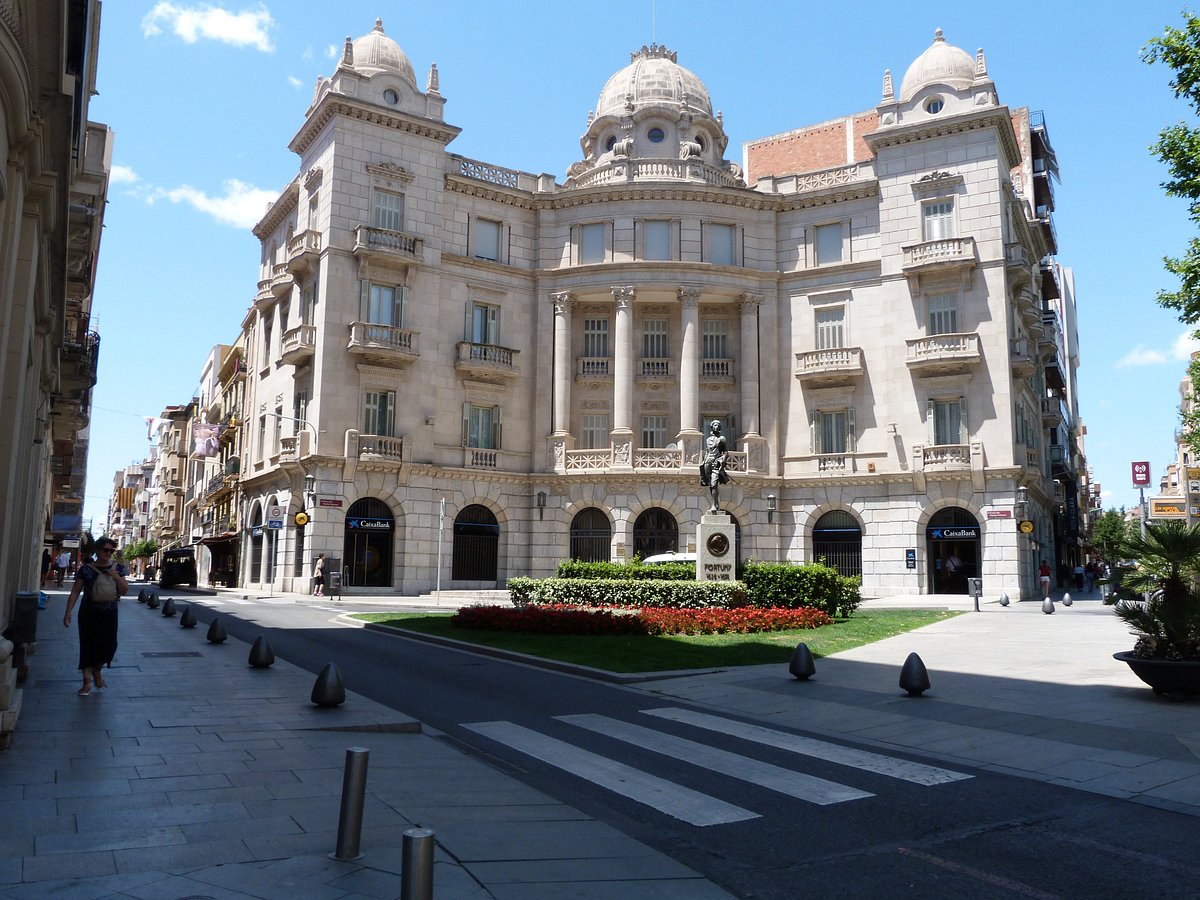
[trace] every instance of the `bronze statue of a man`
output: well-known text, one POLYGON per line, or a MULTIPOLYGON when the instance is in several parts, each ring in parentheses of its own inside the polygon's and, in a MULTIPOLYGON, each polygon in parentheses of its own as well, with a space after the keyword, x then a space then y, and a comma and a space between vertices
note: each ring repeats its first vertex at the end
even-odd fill
POLYGON ((713 420, 710 426, 710 433, 705 440, 705 452, 700 467, 700 482, 709 488, 711 499, 710 513, 719 512, 719 486, 731 481, 726 471, 727 446, 725 437, 721 433, 720 421, 713 420))

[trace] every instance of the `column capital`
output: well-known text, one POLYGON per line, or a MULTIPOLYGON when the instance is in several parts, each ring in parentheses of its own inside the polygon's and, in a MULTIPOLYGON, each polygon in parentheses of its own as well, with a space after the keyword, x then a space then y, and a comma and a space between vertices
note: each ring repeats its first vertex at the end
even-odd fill
POLYGON ((626 285, 622 286, 612 286, 611 291, 618 310, 629 309, 635 298, 636 292, 636 288, 631 285, 626 285))
POLYGON ((698 307, 699 300, 702 292, 700 288, 695 286, 682 286, 677 289, 677 297, 684 308, 691 309, 698 307))
POLYGON ((565 290, 560 292, 552 292, 550 296, 554 309, 556 315, 564 315, 570 312, 570 310, 575 301, 575 295, 571 292, 565 290))
POLYGON ((738 298, 739 309, 743 315, 755 313, 763 301, 763 294, 747 293, 743 293, 738 298))

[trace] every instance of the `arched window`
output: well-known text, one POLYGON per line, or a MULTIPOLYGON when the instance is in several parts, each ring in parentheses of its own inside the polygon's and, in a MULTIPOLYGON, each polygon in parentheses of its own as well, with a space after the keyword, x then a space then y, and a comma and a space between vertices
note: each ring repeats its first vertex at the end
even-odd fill
POLYGON ((570 529, 570 559, 588 562, 606 562, 610 560, 611 529, 608 517, 602 510, 592 507, 580 511, 572 521, 570 529))
POLYGON ((500 526, 491 511, 484 506, 475 504, 465 507, 456 518, 453 528, 453 542, 452 579, 468 581, 497 581, 500 526))
POLYGON ((659 508, 650 508, 641 513, 635 521, 633 537, 634 553, 644 559, 652 555, 678 551, 678 526, 674 517, 666 510, 659 508))
POLYGON ((857 520, 849 512, 842 510, 833 510, 820 517, 813 527, 813 561, 819 561, 823 558, 826 565, 835 569, 844 577, 862 576, 862 532, 857 520))
POLYGON ((346 514, 344 536, 344 557, 341 568, 343 586, 390 587, 393 583, 393 550, 395 522, 390 509, 383 501, 374 498, 363 498, 352 504, 346 514))
POLYGON ((251 583, 261 582, 262 566, 263 526, 263 510, 261 504, 255 502, 250 520, 250 568, 249 579, 251 583))

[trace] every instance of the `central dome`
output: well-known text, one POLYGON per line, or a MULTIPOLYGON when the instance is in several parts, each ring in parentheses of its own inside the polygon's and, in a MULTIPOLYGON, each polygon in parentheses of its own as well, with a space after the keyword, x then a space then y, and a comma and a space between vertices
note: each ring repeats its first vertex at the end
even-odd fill
POLYGON ((941 29, 936 29, 934 43, 911 64, 902 81, 899 100, 903 102, 909 100, 924 87, 934 84, 944 84, 957 90, 963 90, 971 85, 976 75, 976 60, 965 51, 946 42, 941 29))
POLYGON ((415 73, 411 63, 398 44, 384 34, 382 20, 377 18, 375 25, 371 32, 353 41, 352 48, 354 69, 364 74, 371 75, 386 71, 397 75, 416 87, 415 73))
POLYGON ((631 54, 631 63, 610 77, 601 92, 597 102, 596 117, 626 115, 628 99, 632 98, 633 110, 650 106, 677 106, 685 100, 691 108, 712 116, 711 100, 705 86, 695 74, 677 63, 677 54, 661 45, 651 44, 631 54))

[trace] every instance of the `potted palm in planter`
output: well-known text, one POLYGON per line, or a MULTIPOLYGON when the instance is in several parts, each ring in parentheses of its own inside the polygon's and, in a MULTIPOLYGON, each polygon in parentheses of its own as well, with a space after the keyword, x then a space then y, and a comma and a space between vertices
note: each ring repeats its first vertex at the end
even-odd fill
POLYGON ((1149 594, 1149 599, 1142 601, 1121 600, 1115 607, 1116 614, 1134 630, 1138 637, 1133 650, 1114 654, 1114 658, 1127 663, 1135 674, 1158 694, 1179 693, 1190 695, 1200 694, 1200 539, 1200 525, 1189 525, 1179 522, 1146 524, 1144 535, 1130 538, 1124 542, 1123 555, 1138 559, 1138 569, 1125 575, 1122 586, 1149 594))

